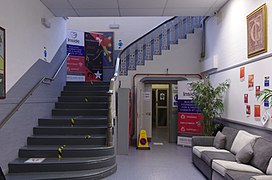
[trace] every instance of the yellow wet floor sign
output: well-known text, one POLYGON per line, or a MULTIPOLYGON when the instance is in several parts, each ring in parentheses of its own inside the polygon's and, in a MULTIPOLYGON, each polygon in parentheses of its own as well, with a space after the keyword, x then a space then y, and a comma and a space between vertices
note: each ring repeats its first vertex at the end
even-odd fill
POLYGON ((150 146, 149 148, 146 132, 146 130, 141 130, 140 133, 139 141, 138 144, 137 149, 142 150, 150 150, 150 146))

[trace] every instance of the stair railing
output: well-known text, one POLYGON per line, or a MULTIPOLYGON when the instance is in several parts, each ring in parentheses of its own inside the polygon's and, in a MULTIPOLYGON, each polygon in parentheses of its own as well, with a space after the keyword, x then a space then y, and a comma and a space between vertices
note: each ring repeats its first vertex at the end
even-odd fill
POLYGON ((195 28, 201 28, 202 26, 203 16, 176 16, 167 20, 156 27, 150 31, 134 41, 132 43, 122 50, 118 57, 120 60, 120 70, 119 75, 124 76, 128 75, 128 70, 136 70, 136 65, 144 65, 146 60, 153 60, 153 55, 160 55, 163 50, 167 50, 170 48, 170 44, 177 44, 179 39, 185 39, 188 33, 193 33, 195 28))
POLYGON ((0 125, 0 129, 5 125, 16 112, 26 101, 33 93, 42 83, 45 84, 51 84, 51 82, 55 80, 60 71, 65 63, 67 59, 70 54, 68 53, 64 60, 63 60, 61 64, 58 68, 57 70, 51 78, 45 77, 44 77, 33 86, 30 90, 20 101, 5 117, 1 122, 0 125))

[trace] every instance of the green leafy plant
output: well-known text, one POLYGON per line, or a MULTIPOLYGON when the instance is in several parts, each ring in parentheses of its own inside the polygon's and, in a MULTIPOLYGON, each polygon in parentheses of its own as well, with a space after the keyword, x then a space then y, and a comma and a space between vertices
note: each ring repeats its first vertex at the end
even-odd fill
POLYGON ((268 89, 265 89, 261 91, 260 92, 257 98, 262 100, 260 101, 263 102, 268 101, 271 107, 272 105, 272 98, 271 100, 272 94, 272 90, 268 89))
POLYGON ((212 86, 207 78, 203 79, 205 80, 196 81, 191 83, 192 93, 192 99, 195 104, 199 107, 204 117, 203 121, 204 127, 204 135, 212 135, 216 127, 213 125, 212 120, 216 117, 220 117, 224 109, 223 96, 223 95, 227 90, 229 88, 230 84, 229 80, 224 81, 226 82, 221 83, 216 87, 212 86))

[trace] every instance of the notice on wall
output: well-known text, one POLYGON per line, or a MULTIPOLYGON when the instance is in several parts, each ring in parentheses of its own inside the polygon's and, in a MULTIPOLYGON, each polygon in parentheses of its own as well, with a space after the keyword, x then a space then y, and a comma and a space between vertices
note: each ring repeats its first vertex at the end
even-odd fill
POLYGON ((260 119, 261 116, 260 111, 260 105, 254 105, 254 118, 256 119, 260 119))
POLYGON ((172 107, 178 107, 178 85, 176 84, 172 84, 172 107))
POLYGON ((240 70, 240 80, 241 82, 244 81, 245 77, 245 67, 241 67, 240 70))
POLYGON ((190 87, 190 82, 186 81, 182 81, 178 82, 178 133, 193 134, 201 134, 203 130, 203 125, 202 123, 203 119, 203 115, 202 115, 200 110, 193 102, 191 97, 192 93, 190 87))
POLYGON ((252 75, 248 75, 248 88, 249 90, 253 90, 254 86, 254 74, 250 74, 252 75))

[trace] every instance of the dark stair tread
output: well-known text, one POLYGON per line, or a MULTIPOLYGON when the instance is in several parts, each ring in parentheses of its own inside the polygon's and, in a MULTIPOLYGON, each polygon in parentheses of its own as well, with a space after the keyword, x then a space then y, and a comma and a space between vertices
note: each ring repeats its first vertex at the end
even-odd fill
MULTIPOLYGON (((73 118, 76 120, 100 120, 98 119, 102 120, 107 119, 107 116, 102 117, 104 116, 78 116, 73 118)), ((40 120, 57 120, 55 121, 60 120, 71 120, 71 118, 67 118, 67 116, 62 116, 64 117, 60 116, 55 116, 57 117, 45 118, 40 118, 40 120)))
MULTIPOLYGON (((83 150, 94 149, 99 150, 110 149, 114 148, 113 146, 97 145, 66 145, 64 149, 67 150, 83 150)), ((29 146, 25 146, 19 149, 23 150, 56 150, 61 147, 58 145, 27 145, 29 146)))
POLYGON ((108 159, 115 158, 115 155, 111 155, 109 156, 91 157, 79 157, 73 158, 75 157, 56 158, 45 158, 45 160, 40 163, 26 163, 24 162, 31 158, 20 158, 16 159, 9 164, 28 165, 44 165, 49 164, 47 165, 54 164, 74 164, 85 163, 89 163, 106 160, 108 159))
POLYGON ((98 179, 106 177, 112 174, 116 171, 117 167, 117 164, 114 164, 113 166, 96 169, 89 170, 75 171, 52 172, 43 172, 23 173, 12 173, 7 175, 6 178, 8 180, 37 180, 64 179, 81 179, 81 180, 85 179, 87 180, 98 179))
POLYGON ((105 102, 97 101, 98 102, 93 101, 91 102, 55 102, 58 104, 88 104, 92 105, 95 104, 93 105, 98 104, 109 104, 109 102, 105 102))
MULTIPOLYGON (((42 139, 43 138, 47 139, 52 138, 50 139, 59 138, 66 138, 75 139, 80 138, 84 138, 87 136, 81 135, 31 135, 33 136, 29 136, 29 138, 35 138, 39 139, 38 138, 42 139)), ((91 138, 106 138, 106 135, 100 134, 94 134, 96 135, 91 135, 91 138)))
POLYGON ((102 128, 107 128, 107 126, 95 125, 97 126, 90 126, 92 127, 88 126, 73 126, 75 127, 67 126, 38 126, 33 128, 42 129, 48 129, 46 128, 55 129, 71 129, 69 128, 74 129, 95 129, 100 128, 104 129, 102 128))

